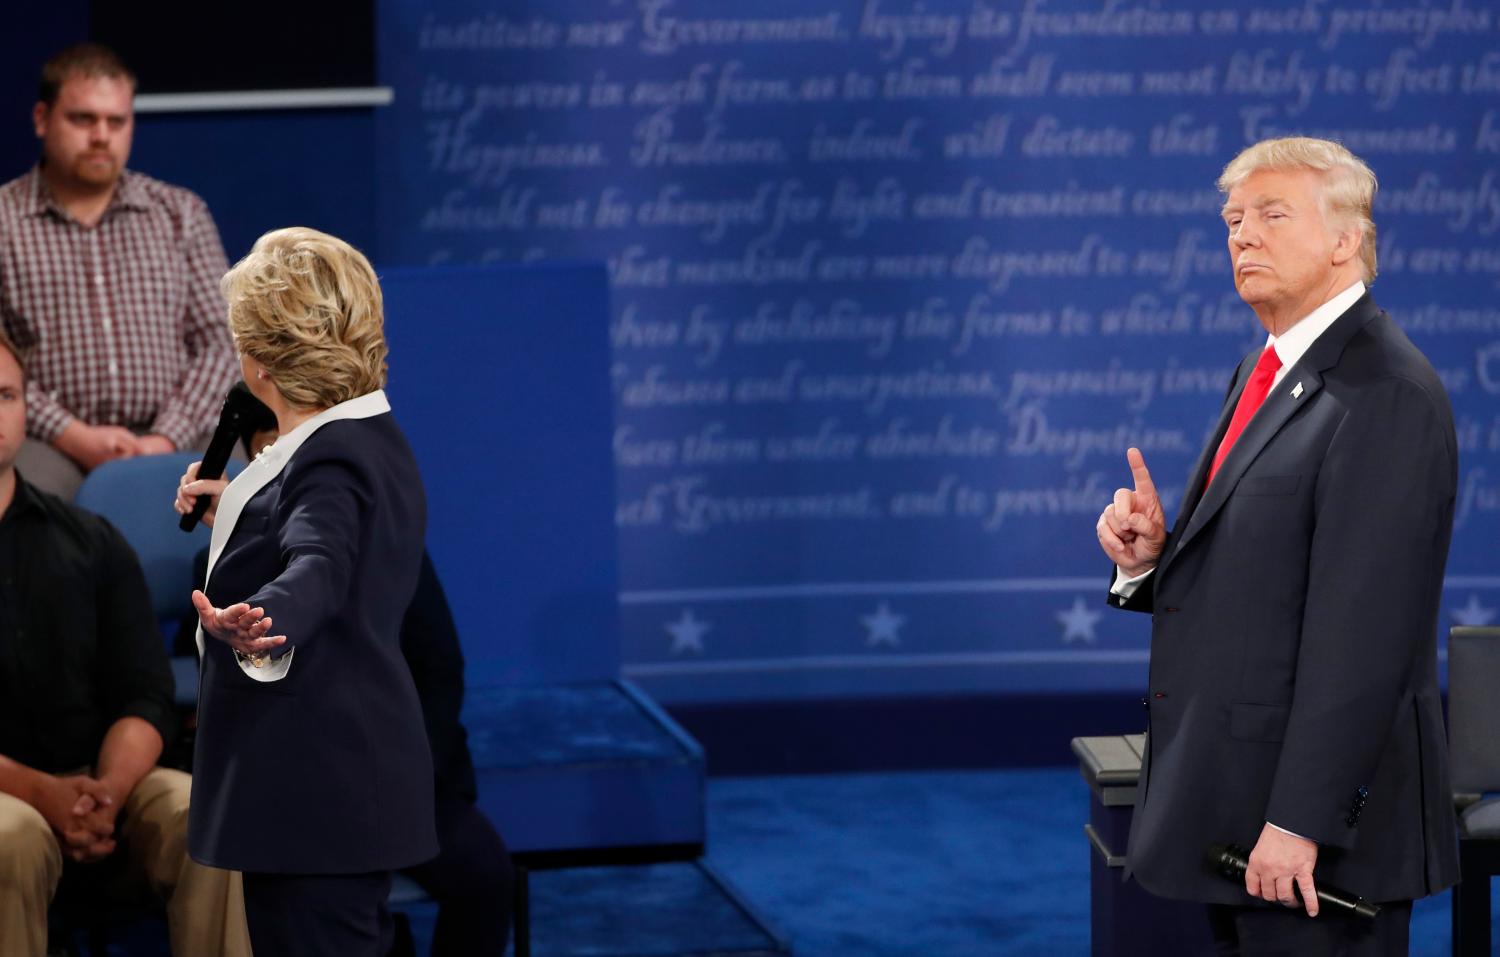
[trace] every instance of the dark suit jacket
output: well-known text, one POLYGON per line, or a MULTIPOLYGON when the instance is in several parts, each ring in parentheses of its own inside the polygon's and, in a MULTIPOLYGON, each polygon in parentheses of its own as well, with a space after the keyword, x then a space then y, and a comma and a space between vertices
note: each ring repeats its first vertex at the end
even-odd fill
MULTIPOLYGON (((465 688, 463 652, 447 599, 429 554, 424 550, 417 586, 400 628, 400 647, 412 675, 421 705, 432 758, 437 794, 451 796, 472 804, 477 800, 476 774, 461 717, 465 688)), ((194 634, 198 621, 196 609, 187 608, 174 641, 175 655, 197 655, 194 634)), ((206 574, 209 550, 205 546, 194 558, 194 581, 202 581, 206 574)))
POLYGON ((208 638, 202 669, 189 836, 191 856, 206 864, 249 871, 283 873, 348 873, 395 869, 428 859, 438 852, 433 817, 432 769, 420 707, 397 635, 418 578, 426 515, 421 482, 411 450, 389 412, 368 418, 332 421, 312 434, 271 481, 248 501, 213 568, 205 591, 217 607, 244 601, 265 607, 277 633, 289 637, 277 654, 296 653, 283 679, 262 684, 243 673, 227 644, 208 638))
POLYGON ((1152 612, 1148 745, 1127 852, 1129 869, 1147 889, 1162 896, 1222 903, 1248 903, 1243 887, 1223 880, 1204 863, 1209 844, 1226 841, 1253 847, 1266 820, 1321 844, 1315 876, 1377 901, 1412 899, 1438 891, 1457 881, 1456 840, 1436 668, 1438 611, 1456 494, 1456 444, 1449 400, 1430 364, 1367 293, 1328 328, 1270 394, 1204 492, 1205 471, 1260 350, 1240 365, 1213 439, 1201 457, 1156 571, 1122 607, 1152 612))

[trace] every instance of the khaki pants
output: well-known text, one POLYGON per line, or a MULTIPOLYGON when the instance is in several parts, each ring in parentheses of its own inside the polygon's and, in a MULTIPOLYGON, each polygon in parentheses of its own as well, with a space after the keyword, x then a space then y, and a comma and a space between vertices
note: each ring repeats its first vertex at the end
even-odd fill
MULTIPOLYGON (((248 957, 251 951, 244 913, 240 873, 201 866, 189 858, 186 851, 190 776, 179 771, 155 768, 145 776, 125 802, 117 822, 118 854, 129 855, 130 871, 165 902, 174 957, 217 955, 248 957)), ((41 814, 27 803, 0 792, 0 953, 9 957, 42 957, 47 950, 47 910, 62 874, 63 860, 58 840, 41 814)))

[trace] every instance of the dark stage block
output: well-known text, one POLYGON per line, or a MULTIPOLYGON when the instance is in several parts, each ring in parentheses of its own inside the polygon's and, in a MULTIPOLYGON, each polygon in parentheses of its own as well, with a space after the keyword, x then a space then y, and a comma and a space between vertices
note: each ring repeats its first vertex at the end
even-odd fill
POLYGON ((652 702, 624 680, 573 685, 531 686, 470 689, 463 714, 477 770, 481 807, 492 818, 514 852, 530 856, 534 867, 570 863, 602 863, 600 855, 612 852, 618 861, 691 858, 701 853, 704 836, 704 759, 700 747, 652 702))
POLYGON ((1212 947, 1203 904, 1166 900, 1147 893, 1137 882, 1124 880, 1127 841, 1144 745, 1144 734, 1073 738, 1072 747, 1080 762, 1080 770, 1091 791, 1090 822, 1083 828, 1090 844, 1091 952, 1094 957, 1154 957, 1211 953, 1212 947))

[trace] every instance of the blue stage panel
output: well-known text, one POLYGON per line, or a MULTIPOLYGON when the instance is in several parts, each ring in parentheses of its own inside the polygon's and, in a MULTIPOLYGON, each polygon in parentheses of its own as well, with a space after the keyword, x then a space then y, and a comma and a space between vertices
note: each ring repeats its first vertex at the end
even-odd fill
POLYGON ((395 414, 409 437, 423 471, 429 510, 428 542, 463 640, 470 686, 610 680, 618 675, 619 645, 616 608, 617 566, 610 436, 613 421, 608 387, 607 290, 602 266, 579 264, 395 269, 382 272, 391 353, 389 390, 395 414))

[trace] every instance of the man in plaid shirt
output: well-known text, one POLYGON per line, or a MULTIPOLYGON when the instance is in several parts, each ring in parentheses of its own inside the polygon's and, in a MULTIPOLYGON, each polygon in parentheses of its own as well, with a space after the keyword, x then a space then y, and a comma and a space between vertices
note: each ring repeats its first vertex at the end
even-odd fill
POLYGON ((213 427, 225 391, 238 373, 218 283, 228 266, 218 233, 203 201, 194 194, 124 168, 132 141, 135 77, 111 50, 85 43, 57 54, 44 67, 33 119, 42 159, 30 172, 0 187, 0 325, 26 354, 31 375, 27 390, 28 434, 16 466, 35 485, 70 499, 86 472, 111 459, 199 447, 213 427))

